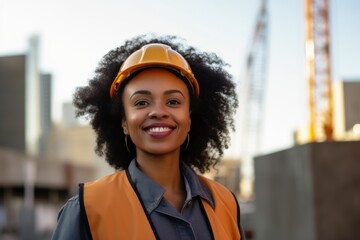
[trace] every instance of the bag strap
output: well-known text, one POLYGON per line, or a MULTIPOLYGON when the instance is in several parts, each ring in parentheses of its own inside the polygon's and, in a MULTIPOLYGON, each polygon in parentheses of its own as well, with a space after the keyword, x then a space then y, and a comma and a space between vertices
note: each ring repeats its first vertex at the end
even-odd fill
POLYGON ((237 220, 238 226, 240 233, 241 240, 246 240, 246 237, 241 224, 240 221, 240 207, 237 199, 234 193, 232 191, 232 194, 234 198, 237 205, 237 220))

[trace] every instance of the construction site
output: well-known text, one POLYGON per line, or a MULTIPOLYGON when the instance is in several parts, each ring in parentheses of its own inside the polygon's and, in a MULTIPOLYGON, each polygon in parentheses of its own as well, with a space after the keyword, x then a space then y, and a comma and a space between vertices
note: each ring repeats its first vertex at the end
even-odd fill
MULTIPOLYGON (((306 91, 306 122, 292 130, 292 146, 272 151, 262 151, 262 144, 264 136, 266 97, 269 75, 269 57, 271 53, 270 30, 271 0, 261 0, 259 4, 246 51, 241 57, 244 61, 241 78, 238 82, 239 109, 237 113, 236 131, 233 136, 234 144, 233 155, 226 155, 215 171, 206 174, 229 188, 237 196, 241 210, 241 220, 247 239, 265 240, 355 240, 360 238, 360 75, 347 79, 333 79, 332 28, 329 0, 303 0, 302 21, 304 27, 303 40, 305 74, 304 83, 306 91)), ((39 36, 34 36, 29 39, 27 52, 10 55, 0 55, 0 180, 0 239, 8 240, 19 239, 50 239, 56 224, 58 211, 69 198, 77 193, 79 183, 91 181, 114 171, 94 152, 95 134, 89 124, 76 119, 74 106, 69 102, 62 104, 62 120, 55 124, 51 117, 52 85, 52 73, 40 71, 39 36)))

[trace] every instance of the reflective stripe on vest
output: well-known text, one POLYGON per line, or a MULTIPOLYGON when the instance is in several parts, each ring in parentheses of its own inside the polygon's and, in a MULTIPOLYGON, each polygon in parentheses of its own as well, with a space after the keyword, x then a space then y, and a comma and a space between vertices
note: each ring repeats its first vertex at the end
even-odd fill
MULTIPOLYGON (((84 184, 84 205, 92 237, 95 240, 99 239, 103 240, 118 239, 145 239, 147 240, 156 239, 150 220, 145 211, 136 193, 129 180, 125 170, 113 174, 102 178, 93 182, 84 184)), ((216 208, 212 208, 210 204, 205 200, 201 201, 206 213, 212 229, 213 233, 215 239, 240 239, 240 234, 238 226, 237 211, 237 205, 231 192, 221 185, 204 177, 199 176, 201 180, 209 190, 213 198, 216 208)))

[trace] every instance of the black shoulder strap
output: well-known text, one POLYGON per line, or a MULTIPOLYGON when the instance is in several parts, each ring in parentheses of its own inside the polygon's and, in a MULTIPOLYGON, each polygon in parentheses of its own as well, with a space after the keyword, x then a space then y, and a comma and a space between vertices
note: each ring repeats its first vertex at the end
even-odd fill
POLYGON ((82 183, 80 184, 79 185, 79 195, 80 213, 80 219, 81 237, 83 239, 87 239, 92 240, 92 237, 88 221, 85 208, 84 205, 84 184, 82 183))
POLYGON ((242 228, 240 221, 240 207, 237 199, 234 193, 232 191, 232 194, 234 198, 237 205, 237 219, 238 227, 240 232, 241 240, 246 240, 246 237, 242 228))

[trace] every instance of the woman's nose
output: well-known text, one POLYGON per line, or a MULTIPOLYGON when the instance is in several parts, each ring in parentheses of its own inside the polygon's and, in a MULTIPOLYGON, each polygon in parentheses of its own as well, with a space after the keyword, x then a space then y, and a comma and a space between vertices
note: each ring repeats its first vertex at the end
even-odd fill
POLYGON ((157 118, 157 119, 166 117, 168 116, 168 112, 166 108, 167 107, 161 104, 154 104, 149 113, 149 117, 152 118, 157 118))

